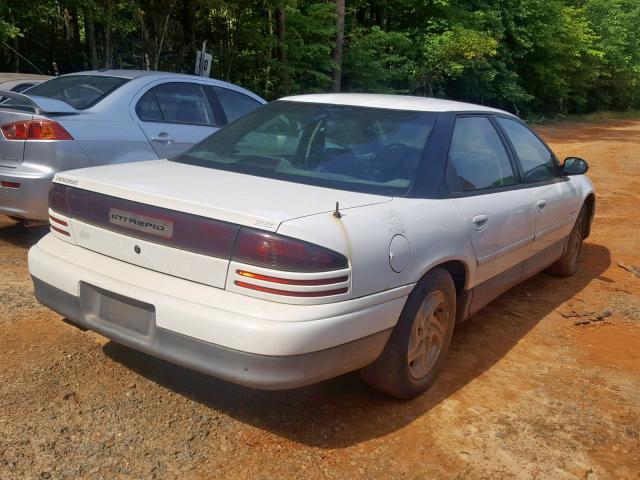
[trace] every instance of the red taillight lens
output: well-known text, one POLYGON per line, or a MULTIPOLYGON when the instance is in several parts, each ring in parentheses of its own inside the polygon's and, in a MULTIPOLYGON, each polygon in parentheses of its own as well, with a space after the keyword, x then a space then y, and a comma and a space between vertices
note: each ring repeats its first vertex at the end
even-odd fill
POLYGON ((3 125, 1 129, 4 136, 7 140, 26 140, 27 136, 28 122, 16 122, 11 124, 3 125))
POLYGON ((68 222, 67 222, 56 217, 52 215, 49 215, 50 224, 51 223, 55 223, 65 227, 68 227, 68 222))
POLYGON ((69 237, 71 236, 69 232, 67 231, 50 224, 50 229, 62 235, 69 237))
POLYGON ((312 272, 331 271, 345 268, 349 265, 345 256, 333 251, 313 244, 283 236, 247 228, 241 228, 233 250, 232 260, 243 263, 285 271, 312 272))
POLYGON ((22 185, 18 182, 5 181, 1 181, 0 184, 1 187, 15 189, 19 189, 21 186, 22 185))
POLYGON ((9 140, 73 140, 73 138, 59 123, 52 120, 34 120, 30 121, 15 122, 0 127, 5 138, 9 140))
POLYGON ((349 292, 347 287, 332 290, 318 291, 296 291, 284 290, 260 286, 240 281, 234 281, 235 285, 245 288, 270 294, 304 298, 315 297, 322 297, 343 294, 349 292))
POLYGON ((286 285, 307 286, 323 286, 346 282, 349 277, 345 275, 340 277, 321 279, 288 279, 259 274, 242 270, 237 270, 236 273, 242 277, 286 285))
POLYGON ((56 183, 52 183, 49 193, 49 207, 53 210, 62 214, 68 216, 69 212, 67 196, 68 187, 61 184, 56 183))
POLYGON ((27 133, 27 140, 73 140, 73 137, 57 122, 49 120, 43 121, 31 121, 29 125, 29 129, 27 133))

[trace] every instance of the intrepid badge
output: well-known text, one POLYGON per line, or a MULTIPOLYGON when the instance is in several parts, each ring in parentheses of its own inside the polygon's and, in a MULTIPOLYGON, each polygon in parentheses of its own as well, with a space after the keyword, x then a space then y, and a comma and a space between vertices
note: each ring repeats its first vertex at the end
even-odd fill
POLYGON ((173 222, 162 220, 113 208, 109 210, 109 221, 113 224, 123 226, 135 230, 168 238, 173 237, 173 222))

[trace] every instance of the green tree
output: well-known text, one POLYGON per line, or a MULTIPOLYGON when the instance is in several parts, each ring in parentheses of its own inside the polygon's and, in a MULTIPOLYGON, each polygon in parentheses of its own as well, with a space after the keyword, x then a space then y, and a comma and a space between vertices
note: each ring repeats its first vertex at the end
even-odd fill
POLYGON ((492 105, 522 114, 589 111, 596 109, 626 109, 640 106, 640 2, 636 0, 350 0, 344 5, 328 0, 3 0, 0 4, 0 71, 39 70, 49 73, 63 73, 97 67, 150 68, 187 73, 193 73, 196 51, 204 40, 213 56, 212 76, 242 85, 270 99, 294 93, 321 92, 337 89, 338 79, 341 91, 404 93, 439 96, 492 105))
POLYGON ((590 91, 590 97, 595 108, 627 109, 640 107, 640 2, 636 0, 587 0, 586 5, 586 10, 593 29, 598 36, 597 46, 599 50, 603 52, 603 61, 599 71, 599 81, 590 91))

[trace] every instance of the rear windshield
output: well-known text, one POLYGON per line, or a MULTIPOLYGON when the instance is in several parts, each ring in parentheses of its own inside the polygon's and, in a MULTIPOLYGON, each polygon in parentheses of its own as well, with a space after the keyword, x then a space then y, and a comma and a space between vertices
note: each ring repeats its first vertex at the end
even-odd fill
MULTIPOLYGON (((61 100, 78 110, 82 110, 91 107, 128 81, 128 79, 106 76, 81 75, 66 76, 58 77, 36 85, 28 90, 27 94, 52 98, 61 100)), ((5 103, 12 104, 14 100, 5 103)))
POLYGON ((278 101, 255 110, 219 131, 173 161, 294 182, 383 195, 405 195, 412 182, 434 122, 435 114, 431 113, 324 104, 278 101))

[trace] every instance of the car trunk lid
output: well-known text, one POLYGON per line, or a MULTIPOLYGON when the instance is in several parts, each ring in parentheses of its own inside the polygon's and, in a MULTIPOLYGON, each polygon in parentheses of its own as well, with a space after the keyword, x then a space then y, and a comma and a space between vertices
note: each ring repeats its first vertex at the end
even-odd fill
MULTIPOLYGON (((66 103, 58 99, 7 91, 0 91, 0 128, 16 122, 27 122, 31 120, 50 122, 52 120, 43 114, 52 114, 75 115, 78 111, 66 103)), ((18 168, 24 160, 25 149, 27 140, 21 140, 7 139, 4 134, 0 132, 0 167, 9 168, 18 168)))
POLYGON ((366 205, 390 201, 391 197, 325 188, 190 165, 164 160, 153 160, 118 165, 102 166, 64 172, 57 175, 55 181, 70 183, 79 188, 132 201, 247 226, 251 226, 266 230, 275 231, 281 222, 304 216, 334 211, 337 201, 341 210, 366 205))
POLYGON ((338 201, 341 212, 356 207, 389 201, 390 197, 336 190, 270 179, 165 161, 148 161, 66 172, 56 175, 54 182, 70 186, 68 219, 71 226, 70 236, 82 247, 140 266, 224 289, 233 242, 241 226, 274 232, 283 221, 323 213, 331 214, 338 201))

